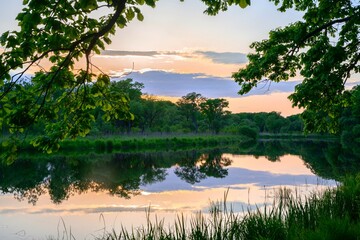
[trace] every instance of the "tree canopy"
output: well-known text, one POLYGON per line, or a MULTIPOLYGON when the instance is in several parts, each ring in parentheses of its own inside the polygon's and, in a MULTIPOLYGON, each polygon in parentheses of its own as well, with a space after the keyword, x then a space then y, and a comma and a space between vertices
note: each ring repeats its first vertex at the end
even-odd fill
POLYGON ((303 20, 291 24, 283 28, 275 29, 269 33, 269 39, 252 43, 251 47, 255 52, 248 55, 249 63, 245 69, 241 69, 232 75, 241 87, 239 94, 245 94, 262 81, 272 81, 277 82, 301 75, 303 79, 302 83, 296 86, 295 92, 289 97, 293 105, 306 110, 302 115, 305 122, 305 129, 310 132, 330 132, 335 133, 340 131, 339 121, 343 108, 349 105, 350 97, 350 92, 346 90, 345 84, 352 75, 360 72, 359 60, 360 54, 359 28, 360 24, 360 10, 359 1, 345 0, 271 0, 276 4, 280 5, 279 11, 285 11, 292 8, 304 12, 303 20))

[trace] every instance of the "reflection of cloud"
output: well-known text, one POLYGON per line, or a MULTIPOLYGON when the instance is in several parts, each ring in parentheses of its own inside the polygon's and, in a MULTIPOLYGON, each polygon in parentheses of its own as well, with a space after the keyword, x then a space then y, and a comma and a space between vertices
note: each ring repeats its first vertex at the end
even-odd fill
MULTIPOLYGON (((321 182, 319 177, 314 175, 307 175, 277 174, 273 174, 266 171, 254 171, 246 169, 240 168, 229 168, 228 171, 229 173, 227 177, 223 179, 218 179, 208 178, 198 184, 202 186, 214 187, 235 185, 242 184, 252 184, 259 187, 268 186, 281 186, 285 185, 296 186, 300 186, 305 184, 310 185, 322 185, 318 182, 321 182)), ((335 181, 327 181, 330 183, 335 184, 335 181)))
POLYGON ((202 55, 202 56, 211 60, 216 63, 229 64, 243 64, 248 62, 248 60, 246 56, 246 54, 237 52, 223 52, 205 51, 196 51, 195 53, 202 55))
MULTIPOLYGON (((149 207, 149 205, 143 206, 116 206, 112 205, 108 206, 102 205, 104 206, 81 207, 67 208, 66 207, 62 208, 39 208, 35 210, 28 208, 12 208, 0 209, 0 214, 17 214, 21 213, 36 214, 50 214, 69 213, 76 214, 74 213, 91 214, 118 212, 145 212, 149 207)), ((151 210, 163 211, 167 211, 167 212, 180 210, 178 209, 168 208, 164 208, 158 205, 151 205, 151 210)), ((184 207, 181 209, 185 210, 189 209, 188 207, 184 207)))
MULTIPOLYGON (((237 201, 227 201, 226 203, 226 207, 228 211, 230 210, 233 212, 237 213, 241 213, 245 214, 249 211, 257 210, 258 209, 263 205, 266 203, 260 204, 251 204, 247 202, 237 201)), ((202 209, 201 208, 201 212, 207 214, 211 213, 211 207, 206 207, 202 209)), ((216 206, 219 207, 221 209, 224 205, 222 204, 225 204, 221 202, 220 206, 216 206)))
POLYGON ((167 176, 165 181, 147 186, 144 186, 143 189, 148 192, 160 192, 185 190, 200 191, 204 191, 208 189, 219 188, 238 188, 242 185, 251 185, 259 187, 267 186, 268 187, 284 186, 285 185, 290 186, 315 185, 335 185, 335 181, 328 180, 323 180, 317 176, 302 174, 304 175, 281 174, 273 174, 266 171, 256 171, 240 168, 228 168, 228 175, 224 178, 219 178, 209 177, 200 181, 200 183, 196 183, 192 185, 183 181, 176 176, 173 169, 169 169, 167 176))

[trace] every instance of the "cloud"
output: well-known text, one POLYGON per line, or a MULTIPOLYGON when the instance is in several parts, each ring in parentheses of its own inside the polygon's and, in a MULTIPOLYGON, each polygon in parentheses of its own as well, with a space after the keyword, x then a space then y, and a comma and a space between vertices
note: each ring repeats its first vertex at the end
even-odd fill
POLYGON ((222 64, 243 64, 248 62, 246 55, 244 53, 236 52, 225 52, 203 51, 132 51, 110 50, 104 50, 101 54, 102 57, 141 57, 160 58, 164 58, 187 59, 195 59, 204 58, 209 60, 215 63, 222 64))
POLYGON ((101 52, 101 55, 110 56, 138 56, 149 57, 153 57, 156 55, 161 54, 157 51, 129 51, 111 50, 105 50, 101 52))
MULTIPOLYGON (((146 69, 131 72, 122 78, 131 78, 135 81, 140 82, 144 84, 143 92, 149 94, 173 97, 180 97, 192 92, 196 92, 210 98, 240 97, 237 93, 240 89, 240 87, 234 80, 229 77, 219 77, 208 75, 201 73, 178 73, 166 70, 146 69)), ((267 95, 279 92, 294 92, 295 86, 301 82, 299 81, 291 81, 287 82, 273 83, 268 82, 264 82, 244 96, 257 95, 267 95)))
POLYGON ((244 64, 248 62, 248 60, 246 56, 246 54, 237 52, 223 52, 205 51, 196 51, 195 53, 203 56, 204 57, 209 59, 216 63, 225 64, 244 64))
POLYGON ((145 68, 138 70, 136 70, 128 68, 124 68, 123 70, 118 71, 110 70, 109 72, 109 76, 113 78, 122 78, 134 73, 135 74, 143 74, 147 72, 171 72, 174 70, 170 69, 171 70, 159 69, 145 68))
POLYGON ((190 92, 197 92, 209 97, 214 97, 237 96, 235 89, 239 86, 233 81, 226 78, 215 77, 197 73, 177 73, 158 70, 160 71, 147 71, 142 73, 138 71, 130 74, 125 77, 131 78, 135 81, 143 83, 145 87, 142 91, 149 94, 157 95, 179 97, 183 96, 190 92))

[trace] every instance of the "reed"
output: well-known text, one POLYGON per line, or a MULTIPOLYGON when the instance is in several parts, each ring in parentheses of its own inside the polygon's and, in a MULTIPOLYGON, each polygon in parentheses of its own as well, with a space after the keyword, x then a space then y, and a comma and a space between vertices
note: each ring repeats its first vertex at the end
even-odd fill
POLYGON ((322 192, 316 192, 305 198, 289 193, 288 189, 284 188, 278 190, 278 194, 271 206, 259 207, 254 211, 248 210, 240 214, 233 211, 231 206, 226 203, 226 193, 222 202, 215 202, 210 205, 210 214, 196 213, 187 221, 185 215, 179 215, 172 226, 165 228, 163 220, 151 222, 149 217, 150 213, 150 209, 147 210, 147 224, 135 230, 129 231, 123 228, 120 233, 112 231, 95 240, 121 240, 119 239, 131 240, 140 239, 144 240, 156 239, 183 240, 187 239, 200 240, 208 240, 238 239, 251 240, 266 239, 273 240, 292 239, 296 240, 327 239, 360 239, 360 175, 357 176, 347 177, 342 185, 336 188, 328 189, 322 192))

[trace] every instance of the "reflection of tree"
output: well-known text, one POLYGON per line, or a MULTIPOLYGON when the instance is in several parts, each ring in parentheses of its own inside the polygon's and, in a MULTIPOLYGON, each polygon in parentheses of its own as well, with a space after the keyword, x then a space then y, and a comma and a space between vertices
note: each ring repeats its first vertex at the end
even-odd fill
POLYGON ((197 183, 206 178, 206 175, 200 172, 200 168, 197 164, 199 156, 198 152, 194 151, 191 151, 184 155, 183 157, 178 163, 174 171, 177 176, 188 183, 193 184, 197 183))
MULTIPOLYGON (((48 164, 47 167, 49 175, 48 179, 45 183, 52 201, 55 203, 61 203, 61 201, 66 200, 75 192, 81 193, 83 189, 76 186, 78 182, 77 169, 64 159, 59 159, 48 164)), ((87 186, 83 188, 87 189, 87 186)))
POLYGON ((349 151, 336 141, 313 141, 309 140, 303 141, 295 141, 287 140, 285 141, 262 141, 257 143, 256 147, 244 149, 237 149, 235 153, 254 155, 255 157, 264 156, 271 161, 280 161, 280 157, 289 154, 300 156, 304 161, 307 167, 311 169, 315 174, 324 178, 340 180, 346 175, 360 172, 360 160, 353 150, 349 151))
POLYGON ((24 160, 20 160, 15 162, 9 166, 0 165, 0 191, 3 193, 13 193, 16 199, 21 200, 21 201, 27 199, 29 203, 35 204, 40 196, 45 193, 44 187, 40 184, 47 175, 45 173, 46 169, 46 165, 41 162, 37 163, 30 161, 24 160))
POLYGON ((284 150, 285 149, 281 147, 281 143, 278 141, 269 141, 265 143, 264 146, 266 154, 266 157, 268 160, 273 162, 278 161, 280 160, 280 156, 281 156, 285 154, 284 150))
POLYGON ((236 149, 234 153, 239 154, 243 154, 252 155, 256 158, 260 157, 261 156, 265 156, 268 160, 273 162, 275 161, 279 161, 281 156, 288 154, 288 149, 283 147, 283 142, 281 141, 274 141, 266 140, 264 141, 252 141, 248 143, 244 144, 242 144, 236 149))
POLYGON ((177 166, 175 170, 175 174, 183 180, 191 184, 197 183, 209 176, 217 178, 223 178, 227 176, 228 170, 223 168, 231 164, 231 160, 222 156, 224 154, 219 150, 218 149, 202 154, 196 158, 186 158, 181 161, 181 165, 177 166))
POLYGON ((79 194, 87 191, 100 192, 105 191, 112 195, 120 197, 128 198, 139 193, 140 187, 147 184, 164 181, 166 176, 166 169, 170 168, 175 165, 183 166, 182 171, 179 176, 186 181, 193 183, 198 182, 208 176, 223 177, 227 175, 227 171, 222 167, 231 164, 229 159, 221 158, 221 152, 213 153, 203 153, 195 151, 177 151, 179 152, 147 153, 129 153, 101 155, 91 154, 87 156, 51 156, 45 159, 20 159, 10 166, 0 166, 0 193, 13 193, 18 200, 26 200, 31 203, 35 204, 40 196, 48 192, 53 203, 60 203, 75 194, 79 194))
POLYGON ((307 151, 303 150, 302 153, 302 157, 305 162, 310 169, 316 174, 324 178, 333 179, 341 181, 344 176, 360 172, 360 159, 355 155, 351 152, 345 151, 339 143, 335 142, 326 143, 318 144, 307 149, 307 151))
POLYGON ((92 160, 90 155, 88 158, 78 157, 54 157, 44 160, 24 160, 20 159, 10 166, 0 166, 0 191, 3 193, 13 193, 17 199, 22 200, 26 199, 31 203, 35 204, 41 195, 48 192, 53 203, 60 203, 73 195, 88 191, 105 191, 113 195, 127 198, 139 192, 140 185, 165 180, 166 171, 158 166, 154 158, 148 157, 140 154, 134 155, 116 154, 112 156, 105 156, 92 160))
POLYGON ((199 171, 199 167, 195 166, 186 166, 182 167, 177 167, 175 170, 175 174, 181 179, 185 181, 190 184, 193 184, 198 183, 202 180, 206 178, 206 175, 202 173, 199 171))
MULTIPOLYGON (((208 151, 185 151, 154 153, 129 153, 100 155, 92 154, 85 156, 51 156, 45 159, 33 159, 29 157, 20 159, 9 166, 0 165, 0 192, 14 194, 15 198, 22 201, 26 200, 30 203, 35 204, 40 196, 48 192, 53 203, 60 203, 73 195, 89 191, 110 193, 115 196, 128 198, 139 193, 140 187, 147 184, 164 181, 166 176, 166 170, 175 165, 175 174, 181 179, 191 184, 197 183, 209 176, 219 178, 227 177, 228 171, 226 167, 231 164, 231 159, 223 157, 223 150, 214 150, 208 151)), ((290 154, 300 156, 311 170, 318 175, 324 178, 340 180, 343 176, 360 171, 360 158, 351 151, 346 151, 338 142, 312 141, 265 141, 256 143, 256 145, 245 148, 239 147, 225 150, 228 153, 259 156, 264 156, 270 160, 280 160, 283 155, 290 154)))
POLYGON ((154 158, 150 155, 142 154, 115 154, 112 160, 104 163, 102 162, 98 162, 96 167, 92 169, 92 171, 89 175, 98 185, 96 191, 104 189, 108 189, 109 193, 116 196, 128 198, 132 195, 138 194, 140 186, 142 185, 164 180, 166 175, 166 170, 157 165, 156 158, 154 158))
POLYGON ((209 154, 204 154, 199 158, 199 162, 201 162, 200 167, 200 171, 206 175, 207 176, 209 176, 217 178, 223 178, 227 176, 228 174, 228 170, 223 168, 229 166, 230 166, 232 161, 228 158, 222 156, 223 154, 218 149, 216 152, 212 152, 209 154))

